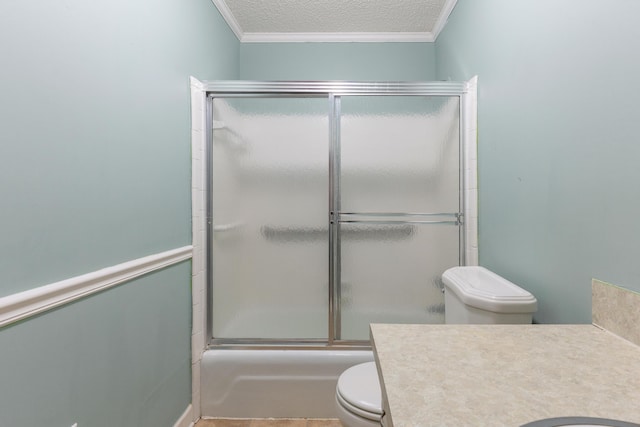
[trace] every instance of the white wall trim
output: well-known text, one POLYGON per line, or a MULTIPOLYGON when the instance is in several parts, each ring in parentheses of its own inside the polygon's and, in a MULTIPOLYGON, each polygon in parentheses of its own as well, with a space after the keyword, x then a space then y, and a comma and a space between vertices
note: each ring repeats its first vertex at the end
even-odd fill
POLYGON ((189 77, 189 81, 190 87, 192 87, 200 90, 204 90, 204 85, 201 81, 196 78, 192 76, 189 77))
POLYGON ((193 248, 192 271, 192 395, 192 414, 193 420, 197 420, 201 414, 200 399, 200 376, 201 358, 207 342, 207 329, 206 320, 207 306, 206 273, 207 263, 205 257, 206 253, 207 205, 206 189, 208 188, 206 171, 207 155, 206 143, 207 135, 206 128, 207 118, 206 91, 203 83, 194 77, 190 77, 191 91, 192 150, 192 236, 193 248))
POLYGON ((192 245, 179 248, 137 259, 54 283, 0 298, 0 327, 19 321, 51 309, 118 285, 143 275, 188 259, 192 258, 192 245))
POLYGON ((433 41, 435 41, 440 33, 444 28, 447 22, 450 15, 457 4, 457 0, 447 0, 436 23, 435 24, 432 31, 433 41))
POLYGON ((212 0, 213 3, 238 39, 241 42, 244 34, 242 29, 224 0, 212 0))
POLYGON ((308 33, 244 33, 240 40, 243 43, 272 43, 283 42, 287 43, 320 42, 433 42, 435 39, 433 34, 429 32, 392 32, 370 33, 345 32, 343 33, 308 33))
POLYGON ((192 411, 192 405, 190 404, 186 409, 179 419, 176 422, 173 427, 192 427, 194 426, 192 411))
POLYGON ((465 249, 466 265, 478 265, 479 256, 478 233, 478 179, 477 158, 478 136, 477 111, 477 98, 478 76, 475 76, 466 83, 466 91, 462 99, 462 136, 464 143, 463 161, 464 169, 464 194, 465 206, 464 219, 465 249))

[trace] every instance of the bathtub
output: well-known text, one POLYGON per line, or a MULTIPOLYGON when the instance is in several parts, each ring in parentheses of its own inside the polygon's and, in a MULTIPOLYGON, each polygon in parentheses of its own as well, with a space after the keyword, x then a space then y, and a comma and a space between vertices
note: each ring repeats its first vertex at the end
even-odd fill
POLYGON ((203 417, 256 418, 336 418, 335 407, 335 389, 338 377, 345 369, 356 364, 374 360, 371 350, 301 350, 295 349, 269 350, 221 349, 209 349, 203 353, 201 368, 201 409, 203 417))

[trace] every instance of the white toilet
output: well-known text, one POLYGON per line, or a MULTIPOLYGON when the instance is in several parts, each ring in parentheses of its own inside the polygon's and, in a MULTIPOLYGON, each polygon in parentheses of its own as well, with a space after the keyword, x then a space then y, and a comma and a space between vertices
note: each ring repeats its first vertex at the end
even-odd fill
POLYGON ((381 389, 378 378, 375 362, 367 362, 350 367, 340 375, 336 389, 336 405, 338 416, 344 427, 356 427, 379 426, 382 415, 381 393, 381 389))
MULTIPOLYGON (((445 323, 460 324, 531 324, 532 315, 537 309, 537 300, 532 294, 483 267, 475 266, 461 266, 451 268, 443 273, 442 278, 445 288, 445 323)), ((354 366, 343 372, 339 378, 336 390, 337 415, 344 427, 372 427, 381 425, 382 410, 381 403, 381 391, 374 361, 354 366)))
POLYGON ((528 324, 532 323, 532 315, 537 309, 537 300, 532 294, 500 276, 480 266, 452 267, 443 273, 442 278, 445 289, 445 323, 450 324, 528 324))

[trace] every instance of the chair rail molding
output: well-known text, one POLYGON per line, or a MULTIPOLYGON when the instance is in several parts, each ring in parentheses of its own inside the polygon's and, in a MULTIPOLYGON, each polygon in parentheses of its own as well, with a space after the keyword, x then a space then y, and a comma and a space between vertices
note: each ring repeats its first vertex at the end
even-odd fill
POLYGON ((46 285, 0 298, 0 327, 8 325, 101 291, 105 290, 129 281, 135 278, 192 258, 192 246, 190 245, 140 258, 46 285))

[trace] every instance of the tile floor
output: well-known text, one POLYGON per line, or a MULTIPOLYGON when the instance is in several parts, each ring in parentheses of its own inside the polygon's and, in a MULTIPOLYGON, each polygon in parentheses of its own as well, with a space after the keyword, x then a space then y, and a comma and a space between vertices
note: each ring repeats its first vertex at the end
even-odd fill
POLYGON ((335 419, 202 419, 196 423, 195 427, 343 427, 339 420, 335 419))

